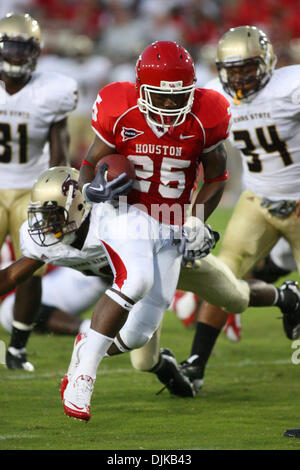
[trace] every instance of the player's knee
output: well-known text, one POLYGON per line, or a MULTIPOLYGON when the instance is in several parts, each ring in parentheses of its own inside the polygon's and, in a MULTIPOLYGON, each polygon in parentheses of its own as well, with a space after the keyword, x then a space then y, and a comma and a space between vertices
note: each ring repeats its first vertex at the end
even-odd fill
POLYGON ((236 314, 244 312, 248 307, 249 305, 249 295, 248 297, 235 299, 227 304, 226 307, 226 311, 231 313, 235 313, 236 314))
POLYGON ((136 302, 145 296, 149 292, 152 287, 154 279, 153 274, 153 270, 149 270, 148 273, 144 271, 137 270, 134 276, 127 279, 124 289, 122 289, 122 293, 123 293, 129 298, 136 302))
POLYGON ((120 336, 122 341, 127 348, 131 350, 140 348, 146 344, 150 339, 150 337, 145 333, 140 331, 132 330, 124 328, 120 333, 120 336))
POLYGON ((245 311, 249 306, 250 296, 250 288, 246 281, 238 281, 238 284, 234 294, 229 297, 225 310, 228 312, 233 313, 241 313, 245 311))

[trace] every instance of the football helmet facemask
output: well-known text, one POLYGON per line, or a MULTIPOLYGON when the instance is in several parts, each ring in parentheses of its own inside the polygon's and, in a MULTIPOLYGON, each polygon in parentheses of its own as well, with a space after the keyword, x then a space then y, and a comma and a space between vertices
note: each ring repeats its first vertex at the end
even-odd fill
POLYGON ((0 58, 2 62, 2 69, 5 74, 14 79, 25 78, 30 76, 35 69, 37 60, 40 54, 41 46, 41 32, 38 22, 32 18, 29 14, 16 14, 10 13, 0 20, 0 58))
POLYGON ((174 127, 183 123, 193 104, 195 85, 196 82, 194 64, 193 60, 189 53, 181 46, 174 42, 166 41, 156 41, 150 45, 143 51, 138 59, 136 66, 136 86, 139 94, 138 103, 139 109, 146 117, 151 124, 161 127, 174 127))
POLYGON ((276 57, 273 51, 273 47, 265 33, 256 27, 252 26, 241 26, 228 30, 218 43, 216 64, 220 80, 225 91, 234 98, 235 104, 239 104, 240 100, 246 99, 255 94, 265 86, 269 80, 274 70, 276 63, 276 57))
POLYGON ((84 199, 78 185, 79 171, 73 168, 61 166, 62 167, 53 167, 41 174, 31 190, 31 200, 28 207, 28 232, 34 242, 41 246, 50 246, 60 242, 67 244, 72 243, 76 237, 75 231, 78 229, 89 213, 90 207, 84 199))

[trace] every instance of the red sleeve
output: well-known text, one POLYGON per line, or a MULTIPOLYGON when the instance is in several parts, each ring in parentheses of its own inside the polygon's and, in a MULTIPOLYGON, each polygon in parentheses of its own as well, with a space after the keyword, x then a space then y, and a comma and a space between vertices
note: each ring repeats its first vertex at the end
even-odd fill
POLYGON ((212 90, 206 90, 207 92, 204 96, 205 107, 202 103, 202 108, 208 110, 205 116, 202 120, 204 127, 206 140, 205 141, 205 147, 203 151, 205 153, 209 152, 213 149, 228 137, 231 125, 231 111, 229 103, 225 97, 216 91, 212 90))
POLYGON ((137 99, 137 93, 134 83, 126 82, 114 82, 104 87, 99 93, 94 104, 92 114, 92 127, 95 133, 106 143, 111 147, 115 147, 115 126, 121 116, 128 111, 131 106, 136 105, 137 99))
POLYGON ((94 131, 102 140, 110 146, 115 147, 115 138, 113 132, 116 116, 112 116, 112 104, 115 100, 112 100, 112 95, 111 84, 101 89, 94 103, 92 111, 92 119, 91 124, 94 131))

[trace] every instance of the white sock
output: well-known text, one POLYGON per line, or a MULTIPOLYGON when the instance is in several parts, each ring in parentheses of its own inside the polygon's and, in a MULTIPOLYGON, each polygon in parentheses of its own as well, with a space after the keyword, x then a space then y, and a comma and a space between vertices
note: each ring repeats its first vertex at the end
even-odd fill
POLYGON ((105 355, 108 349, 112 343, 114 338, 110 338, 90 328, 87 333, 87 338, 86 342, 82 347, 80 351, 79 357, 80 361, 78 366, 73 376, 74 378, 83 375, 87 375, 91 377, 95 380, 97 372, 98 367, 101 361, 105 355))

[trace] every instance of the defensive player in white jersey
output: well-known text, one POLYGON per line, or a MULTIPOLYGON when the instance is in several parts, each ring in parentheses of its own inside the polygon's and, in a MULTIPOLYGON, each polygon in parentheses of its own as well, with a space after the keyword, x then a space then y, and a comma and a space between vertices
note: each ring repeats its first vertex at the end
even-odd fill
MULTIPOLYGON (((46 263, 58 266, 66 266, 80 274, 97 276, 104 285, 110 286, 112 281, 111 271, 105 253, 105 247, 101 241, 105 229, 106 211, 112 212, 107 204, 94 205, 92 209, 87 205, 78 188, 79 171, 66 167, 54 167, 42 173, 33 187, 28 213, 28 219, 21 227, 21 246, 24 256, 0 271, 0 296, 8 293, 46 263)), ((249 305, 258 306, 272 305, 276 297, 276 289, 271 285, 259 281, 239 281, 222 262, 212 255, 208 255, 203 260, 198 260, 196 269, 183 268, 183 274, 179 283, 180 287, 193 289, 200 296, 211 301, 215 300, 225 307, 239 311, 245 310, 249 305)), ((129 314, 128 322, 132 331, 136 331, 145 336, 144 341, 151 340, 143 349, 143 354, 136 355, 132 350, 132 363, 137 369, 153 372, 171 393, 182 396, 194 396, 194 386, 182 373, 171 351, 167 350, 159 350, 159 334, 152 332, 148 311, 142 309, 133 316, 129 314)), ((64 391, 79 361, 87 338, 85 334, 80 334, 76 339, 69 369, 62 382, 61 395, 64 400, 64 391)), ((107 351, 107 356, 118 354, 126 350, 120 346, 119 338, 114 338, 114 342, 107 351)), ((285 314, 286 322, 294 321, 294 314, 285 314)), ((126 331, 126 323, 120 333, 126 331)), ((100 298, 101 291, 97 290, 100 298)), ((71 301, 67 301, 68 307, 71 301)))
MULTIPOLYGON (((300 65, 295 65, 275 69, 276 59, 271 43, 264 32, 253 26, 242 26, 229 30, 219 41, 216 61, 219 77, 209 82, 206 86, 223 93, 230 103, 232 112, 231 144, 240 150, 243 164, 243 184, 245 188, 235 208, 223 238, 219 257, 240 280, 249 272, 266 256, 281 237, 287 240, 291 247, 299 272, 300 266, 300 203, 300 65)), ((181 364, 185 372, 192 380, 203 381, 205 367, 216 340, 227 319, 227 312, 204 301, 200 308, 197 326, 189 359, 181 364)), ((284 290, 290 297, 290 308, 295 310, 295 316, 300 315, 300 303, 297 294, 297 282, 289 281, 282 286, 278 299, 284 290)), ((285 325, 286 336, 290 339, 298 338, 300 334, 299 324, 292 327, 285 325)))
MULTIPOLYGON (((10 13, 0 20, 0 56, 2 64, 0 78, 2 82, 0 106, 0 216, 1 220, 0 233, 0 247, 9 233, 16 257, 22 256, 19 246, 19 229, 26 217, 31 188, 37 176, 49 166, 66 164, 68 143, 67 114, 76 107, 77 87, 73 79, 54 73, 47 74, 34 72, 41 48, 41 33, 38 22, 29 15, 15 14, 10 13)), ((31 371, 35 368, 26 358, 26 345, 40 301, 40 276, 36 275, 17 289, 14 313, 14 321, 11 339, 6 356, 6 366, 11 369, 25 369, 31 371)))

